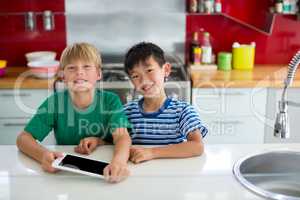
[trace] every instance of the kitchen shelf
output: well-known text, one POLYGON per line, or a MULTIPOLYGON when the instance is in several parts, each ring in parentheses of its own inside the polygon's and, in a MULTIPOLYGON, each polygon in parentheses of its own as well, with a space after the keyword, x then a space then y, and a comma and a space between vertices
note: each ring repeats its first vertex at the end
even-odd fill
POLYGON ((281 15, 286 16, 284 15, 289 16, 295 16, 298 14, 296 13, 272 13, 270 14, 277 15, 281 15))
POLYGON ((274 21, 274 15, 271 15, 270 13, 268 23, 266 24, 265 29, 262 29, 255 26, 249 23, 245 22, 244 21, 237 18, 233 17, 228 14, 224 13, 214 13, 210 14, 204 13, 188 13, 187 11, 187 16, 222 16, 231 20, 244 26, 249 28, 266 35, 271 35, 272 33, 274 21))
POLYGON ((281 16, 286 17, 295 18, 295 20, 300 21, 300 13, 294 13, 296 14, 292 13, 271 13, 276 17, 277 16, 281 16))
POLYGON ((198 16, 222 16, 222 13, 193 13, 187 12, 186 15, 193 16, 193 15, 198 16))

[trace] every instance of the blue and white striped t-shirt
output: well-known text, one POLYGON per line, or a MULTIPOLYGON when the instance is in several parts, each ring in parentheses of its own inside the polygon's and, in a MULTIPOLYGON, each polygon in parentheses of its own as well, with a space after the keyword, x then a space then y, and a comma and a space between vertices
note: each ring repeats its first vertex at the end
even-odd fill
POLYGON ((130 134, 131 134, 132 142, 134 144, 145 144, 154 145, 171 144, 175 144, 180 143, 187 140, 187 135, 194 130, 199 129, 203 138, 207 133, 208 131, 206 127, 202 124, 198 114, 194 108, 194 107, 185 102, 176 100, 175 99, 167 98, 162 107, 156 112, 147 113, 143 111, 143 98, 138 101, 133 101, 125 105, 124 110, 130 122, 132 123, 133 127, 130 134))

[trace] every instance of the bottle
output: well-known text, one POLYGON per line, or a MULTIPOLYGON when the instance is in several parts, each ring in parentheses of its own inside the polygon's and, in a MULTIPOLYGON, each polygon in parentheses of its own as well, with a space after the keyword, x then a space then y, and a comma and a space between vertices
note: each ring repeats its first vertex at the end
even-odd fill
POLYGON ((298 9, 297 10, 297 20, 300 20, 300 0, 297 2, 298 9))
POLYGON ((290 0, 283 0, 283 13, 287 14, 291 12, 291 5, 290 0))
POLYGON ((189 3, 189 12, 192 13, 196 13, 197 12, 197 8, 198 4, 197 0, 190 0, 189 3))
POLYGON ((222 11, 222 5, 221 0, 216 0, 215 3, 214 7, 215 5, 215 12, 217 13, 221 13, 222 11))
POLYGON ((298 10, 297 9, 297 1, 296 0, 292 0, 290 1, 291 7, 291 12, 290 10, 291 14, 296 14, 298 10))
POLYGON ((201 48, 199 47, 195 47, 194 50, 193 54, 194 52, 194 59, 193 64, 196 65, 200 65, 201 63, 201 48))
POLYGON ((198 32, 193 32, 192 41, 191 40, 190 50, 189 59, 190 63, 194 63, 194 58, 195 60, 194 55, 194 49, 198 47, 200 48, 200 46, 198 38, 198 32))
POLYGON ((198 12, 203 13, 205 12, 204 4, 204 0, 198 0, 198 12))
POLYGON ((213 1, 211 0, 204 0, 204 7, 205 13, 209 14, 213 12, 213 1))
POLYGON ((208 64, 212 63, 212 47, 210 41, 210 34, 208 32, 204 32, 203 38, 203 42, 201 47, 202 51, 202 63, 204 64, 208 64))
POLYGON ((281 0, 276 0, 275 5, 275 12, 278 13, 282 13, 283 11, 283 1, 281 0))

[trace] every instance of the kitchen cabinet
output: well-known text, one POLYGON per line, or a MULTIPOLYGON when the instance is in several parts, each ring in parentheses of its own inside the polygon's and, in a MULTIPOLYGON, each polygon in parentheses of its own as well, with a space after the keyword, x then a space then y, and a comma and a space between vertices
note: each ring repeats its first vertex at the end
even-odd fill
POLYGON ((209 143, 211 144, 215 143, 230 144, 251 143, 249 144, 259 144, 263 143, 264 137, 264 124, 262 123, 254 117, 250 116, 249 117, 242 116, 238 117, 217 117, 213 118, 207 117, 202 118, 210 131, 204 140, 205 143, 209 143))
POLYGON ((1 89, 0 92, 0 111, 1 109, 0 117, 8 118, 21 117, 25 117, 29 118, 35 113, 36 109, 46 98, 52 92, 44 89, 35 90, 27 89, 29 90, 24 89, 18 90, 19 89, 14 90, 6 89, 1 89))
POLYGON ((209 132, 204 141, 206 143, 264 143, 264 129, 266 109, 267 92, 267 88, 193 88, 192 93, 192 103, 198 111, 201 119, 208 128, 209 132))
MULTIPOLYGON (((276 137, 274 137, 274 125, 276 117, 276 115, 278 111, 278 102, 281 98, 282 93, 282 89, 278 88, 269 88, 268 90, 267 101, 266 118, 265 131, 265 142, 268 143, 295 143, 300 142, 300 136, 299 132, 300 128, 299 118, 300 114, 300 108, 298 107, 288 106, 288 112, 290 132, 290 138, 285 139, 281 139, 276 137)), ((289 88, 287 92, 287 99, 290 101, 296 102, 300 103, 300 88, 289 88)))
POLYGON ((16 138, 19 133, 24 129, 24 127, 29 119, 27 118, 1 118, 0 121, 0 128, 1 132, 0 137, 0 144, 3 145, 3 144, 7 145, 11 145, 15 144, 16 138))
MULTIPOLYGON (((24 89, 20 90, 4 89, 0 89, 0 103, 1 101, 0 108, 1 112, 0 113, 0 145, 7 144, 5 145, 11 144, 15 144, 16 138, 19 133, 23 130, 25 125, 30 119, 35 112, 39 105, 51 94, 51 90, 41 89, 24 89)), ((53 134, 50 134, 48 138, 42 143, 49 144, 56 144, 54 139, 53 134)))

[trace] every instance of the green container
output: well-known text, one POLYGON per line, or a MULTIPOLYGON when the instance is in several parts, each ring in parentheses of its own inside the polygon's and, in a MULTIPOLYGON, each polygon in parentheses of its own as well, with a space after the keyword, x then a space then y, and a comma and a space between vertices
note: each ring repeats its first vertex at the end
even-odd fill
POLYGON ((221 52, 219 53, 218 54, 218 69, 221 70, 226 71, 231 70, 232 66, 232 54, 228 52, 221 52))

